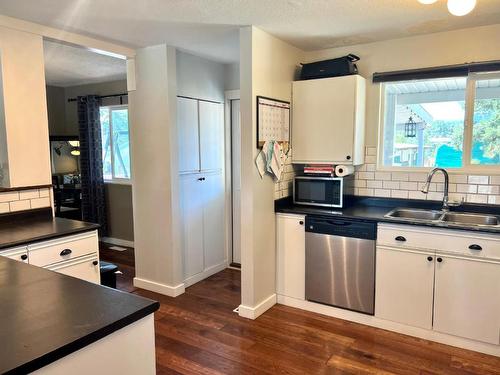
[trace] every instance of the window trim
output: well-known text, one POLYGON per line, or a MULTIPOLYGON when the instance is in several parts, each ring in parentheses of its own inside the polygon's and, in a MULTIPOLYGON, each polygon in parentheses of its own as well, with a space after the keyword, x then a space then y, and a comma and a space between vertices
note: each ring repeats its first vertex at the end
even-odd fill
MULTIPOLYGON (((107 184, 128 185, 132 185, 133 177, 132 167, 132 163, 130 163, 130 178, 119 178, 114 176, 114 149, 112 135, 112 128, 113 130, 111 111, 114 110, 127 109, 128 115, 129 113, 128 104, 119 104, 121 105, 116 105, 100 106, 100 108, 107 108, 110 113, 109 119, 110 141, 111 165, 112 178, 111 179, 104 177, 104 183, 107 184)), ((129 145, 130 159, 132 159, 130 144, 130 121, 128 121, 129 137, 129 145)))
MULTIPOLYGON (((477 165, 471 164, 471 156, 473 129, 473 123, 476 82, 479 80, 500 78, 500 72, 479 72, 475 73, 469 73, 466 77, 467 80, 465 92, 464 138, 463 145, 462 164, 462 168, 446 168, 451 174, 475 174, 500 175, 500 165, 477 165)), ((412 172, 416 173, 420 172, 427 173, 431 171, 434 167, 408 167, 388 166, 384 165, 383 155, 384 145, 385 109, 385 86, 395 81, 380 82, 379 92, 379 123, 378 130, 376 170, 383 172, 412 172)))

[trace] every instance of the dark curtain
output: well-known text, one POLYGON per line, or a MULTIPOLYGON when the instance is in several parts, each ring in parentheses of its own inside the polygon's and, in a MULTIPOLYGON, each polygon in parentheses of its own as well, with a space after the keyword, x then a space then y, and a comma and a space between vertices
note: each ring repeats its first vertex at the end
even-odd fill
POLYGON ((81 96, 77 98, 78 108, 78 116, 80 139, 81 188, 82 194, 82 217, 84 221, 100 224, 101 226, 99 233, 102 237, 107 235, 107 225, 103 171, 102 152, 102 146, 99 107, 100 105, 100 100, 98 96, 92 95, 88 96, 81 96))

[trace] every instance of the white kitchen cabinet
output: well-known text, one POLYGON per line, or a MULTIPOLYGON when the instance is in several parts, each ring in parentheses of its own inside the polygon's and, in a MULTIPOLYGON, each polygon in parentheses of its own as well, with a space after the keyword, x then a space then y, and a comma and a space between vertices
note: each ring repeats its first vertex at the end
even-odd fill
POLYGON ((204 271, 203 233, 203 187, 201 175, 190 174, 181 176, 180 181, 180 195, 181 211, 182 233, 182 242, 184 258, 184 277, 189 278, 204 271))
POLYGON ((91 255, 79 257, 74 259, 62 262, 57 263, 47 267, 46 268, 53 271, 70 276, 98 284, 100 281, 100 270, 98 258, 95 254, 91 254, 91 255))
POLYGON ((179 173, 197 173, 201 171, 205 171, 222 170, 224 163, 224 129, 223 104, 182 97, 178 97, 177 106, 178 147, 179 157, 179 173))
POLYGON ((441 332, 498 345, 500 341, 500 261, 488 261, 443 255, 438 253, 437 257, 443 261, 436 263, 434 307, 434 330, 441 332))
POLYGON ((182 246, 184 257, 184 274, 186 287, 191 285, 225 268, 227 262, 224 242, 225 234, 224 203, 224 181, 222 172, 213 172, 211 173, 185 174, 180 177, 181 218, 182 228, 182 246))
POLYGON ((51 180, 47 108, 44 65, 43 41, 41 36, 12 29, 0 27, 0 49, 1 53, 0 74, 0 187, 10 188, 32 186, 51 185, 51 180))
POLYGON ((375 316, 380 318, 427 329, 432 329, 433 297, 434 271, 434 253, 417 252, 386 248, 378 246, 376 258, 376 283, 375 316))
POLYGON ((0 256, 3 256, 8 258, 26 263, 28 263, 28 250, 26 246, 19 246, 21 247, 10 248, 6 250, 0 250, 0 256))
POLYGON ((74 235, 70 235, 48 240, 31 243, 26 245, 8 249, 0 250, 0 256, 4 256, 36 266, 45 268, 71 276, 95 283, 100 283, 99 250, 97 231, 94 230, 74 235))
POLYGON ((203 101, 199 101, 199 113, 200 145, 200 154, 201 170, 205 171, 212 170, 220 170, 223 168, 224 160, 224 127, 223 108, 222 104, 218 103, 203 101))
POLYGON ((276 214, 276 239, 277 259, 276 280, 277 294, 295 298, 305 301, 305 216, 301 215, 283 214, 276 214))
POLYGON ((181 97, 177 97, 177 113, 178 135, 179 169, 180 172, 192 171, 196 171, 200 169, 199 138, 199 134, 198 123, 199 119, 198 110, 198 101, 196 100, 181 97))
POLYGON ((314 163, 349 164, 358 165, 364 163, 365 113, 366 84, 364 78, 358 75, 345 76, 293 82, 292 129, 292 162, 301 164, 314 163))

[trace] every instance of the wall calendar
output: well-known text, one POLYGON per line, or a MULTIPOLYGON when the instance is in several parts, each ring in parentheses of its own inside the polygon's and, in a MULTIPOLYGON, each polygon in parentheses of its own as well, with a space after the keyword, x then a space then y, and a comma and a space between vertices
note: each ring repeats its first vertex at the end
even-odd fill
POLYGON ((257 147, 261 149, 266 141, 278 141, 286 151, 288 149, 290 140, 290 102, 288 102, 261 96, 257 96, 257 147))

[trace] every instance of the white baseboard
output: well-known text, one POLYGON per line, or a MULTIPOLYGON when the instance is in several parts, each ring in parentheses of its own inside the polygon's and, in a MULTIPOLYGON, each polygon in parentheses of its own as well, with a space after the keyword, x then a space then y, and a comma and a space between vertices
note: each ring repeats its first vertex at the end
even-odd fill
POLYGON ((116 238, 108 237, 103 237, 99 239, 102 242, 108 243, 113 245, 130 247, 134 248, 134 242, 132 241, 125 240, 116 238))
POLYGON ((171 297, 177 297, 185 292, 185 285, 186 284, 182 283, 176 286, 171 286, 144 279, 136 277, 133 280, 134 286, 138 288, 144 289, 161 294, 171 297))
POLYGON ((239 307, 239 316, 250 319, 254 320, 261 315, 266 311, 276 304, 277 296, 276 294, 273 294, 267 298, 257 305, 258 306, 252 307, 241 305, 239 307))
POLYGON ((184 280, 184 284, 186 288, 202 280, 227 268, 228 266, 226 261, 224 261, 224 262, 214 266, 212 266, 200 273, 192 276, 184 280))
POLYGON ((431 330, 420 328, 382 319, 376 317, 334 307, 298 299, 281 295, 277 295, 277 303, 321 314, 328 316, 358 323, 399 333, 420 338, 474 351, 496 356, 500 356, 500 346, 476 341, 446 334, 431 330))

